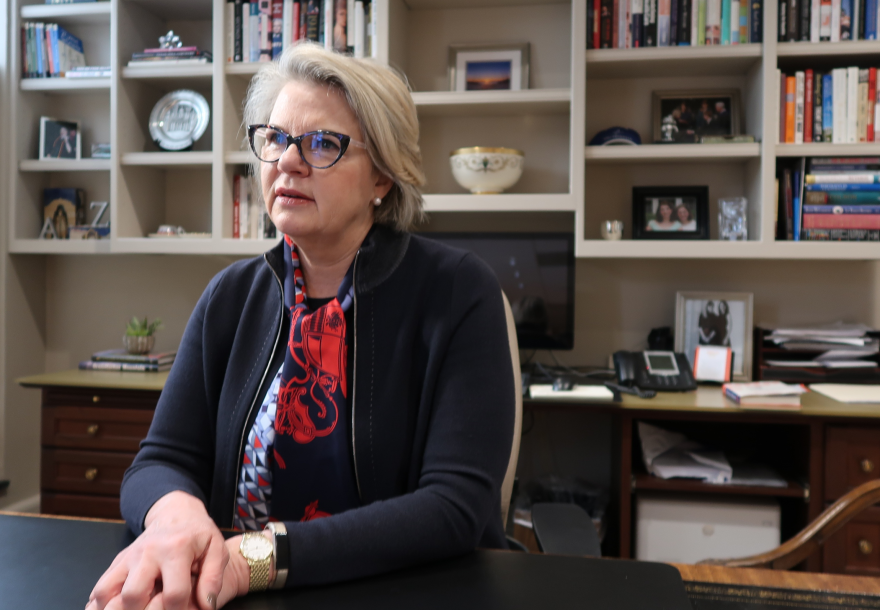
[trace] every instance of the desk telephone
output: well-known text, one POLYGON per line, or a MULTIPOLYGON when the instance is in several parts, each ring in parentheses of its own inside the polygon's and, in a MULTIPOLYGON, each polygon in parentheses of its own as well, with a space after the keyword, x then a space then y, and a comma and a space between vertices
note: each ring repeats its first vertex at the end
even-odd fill
POLYGON ((691 367, 685 355, 681 353, 666 351, 655 351, 633 352, 619 351, 613 354, 613 359, 616 375, 621 386, 642 390, 677 391, 686 391, 695 390, 697 386, 692 373, 691 367))

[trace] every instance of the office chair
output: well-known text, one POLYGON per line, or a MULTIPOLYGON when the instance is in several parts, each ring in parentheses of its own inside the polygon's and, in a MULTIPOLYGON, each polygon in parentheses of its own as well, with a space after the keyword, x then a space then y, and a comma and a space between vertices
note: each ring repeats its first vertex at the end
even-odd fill
POLYGON ((522 425, 522 406, 521 373, 515 322, 510 304, 502 290, 502 295, 505 312, 512 365, 513 366, 515 395, 515 420, 511 450, 508 466, 500 491, 501 497, 501 512, 502 524, 506 524, 510 505, 517 465, 522 425))
POLYGON ((553 554, 601 557, 600 543, 594 523, 587 512, 577 504, 563 503, 534 503, 531 511, 533 530, 540 549, 545 553, 553 554))
POLYGON ((759 568, 786 570, 795 566, 821 547, 828 538, 861 512, 880 502, 880 480, 872 480, 861 485, 840 498, 798 534, 775 549, 761 554, 735 559, 711 559, 700 562, 701 564, 718 565, 728 567, 759 568))

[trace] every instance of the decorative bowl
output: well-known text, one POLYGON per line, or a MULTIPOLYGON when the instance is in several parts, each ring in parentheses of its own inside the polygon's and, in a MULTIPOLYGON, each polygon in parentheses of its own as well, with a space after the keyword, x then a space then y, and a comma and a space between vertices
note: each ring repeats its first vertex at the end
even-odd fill
POLYGON ((469 147, 455 150, 450 155, 450 163, 453 175, 458 184, 475 194, 497 194, 513 186, 521 176, 524 163, 524 152, 515 149, 499 147, 469 147))
POLYGON ((123 345, 127 352, 131 354, 145 354, 150 352, 154 345, 155 337, 151 335, 149 336, 143 336, 123 335, 123 345))

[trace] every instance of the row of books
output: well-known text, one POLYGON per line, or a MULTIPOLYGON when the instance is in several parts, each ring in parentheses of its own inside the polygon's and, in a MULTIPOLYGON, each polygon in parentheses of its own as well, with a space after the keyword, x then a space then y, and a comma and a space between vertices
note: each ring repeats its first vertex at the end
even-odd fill
POLYGON ((208 51, 203 51, 194 45, 189 47, 167 48, 150 48, 146 49, 142 52, 133 53, 131 59, 128 63, 128 67, 139 66, 154 66, 160 63, 163 65, 175 64, 173 65, 203 64, 212 62, 212 54, 208 51))
POLYGON ((878 86, 876 68, 847 67, 834 69, 825 73, 812 70, 797 71, 792 76, 777 70, 779 87, 779 142, 793 144, 816 142, 847 143, 872 142, 880 141, 880 131, 876 128, 880 123, 880 90, 878 86))
POLYGON ((79 363, 79 368, 85 370, 121 371, 142 372, 158 372, 170 370, 176 356, 176 351, 142 354, 131 354, 123 349, 115 349, 95 352, 90 359, 79 363))
POLYGON ((880 11, 878 11, 878 0, 779 0, 778 27, 778 41, 836 42, 850 40, 876 40, 880 31, 880 11))
POLYGON ((27 78, 56 77, 64 77, 72 68, 85 65, 82 41, 58 24, 37 22, 24 22, 21 27, 22 75, 27 78))
POLYGON ((271 219, 259 200, 252 197, 250 189, 252 181, 246 176, 236 174, 233 178, 232 235, 234 239, 274 239, 277 235, 276 229, 271 219))
POLYGON ((378 42, 375 30, 375 3, 365 0, 254 0, 249 2, 241 0, 227 0, 226 11, 226 32, 227 62, 249 62, 272 61, 296 41, 306 39, 322 44, 327 48, 352 54, 356 57, 376 57, 378 53, 378 42))
POLYGON ((588 49, 679 46, 730 45, 762 42, 762 0, 588 0, 588 49))
POLYGON ((880 241, 880 157, 823 157, 797 160, 792 164, 783 164, 778 181, 777 238, 798 241, 880 241))

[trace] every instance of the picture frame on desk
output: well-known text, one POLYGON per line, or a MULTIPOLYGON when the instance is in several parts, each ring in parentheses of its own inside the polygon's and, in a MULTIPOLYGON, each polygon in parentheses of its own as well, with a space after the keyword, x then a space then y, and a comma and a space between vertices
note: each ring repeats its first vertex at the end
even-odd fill
POLYGON ((707 89, 705 90, 684 90, 654 91, 652 95, 652 114, 653 142, 667 144, 700 143, 703 136, 735 136, 740 134, 741 122, 740 90, 732 89, 707 89))
POLYGON ((530 43, 516 43, 500 44, 486 43, 484 44, 456 44, 450 45, 448 54, 450 87, 450 91, 524 90, 529 88, 530 43))
POLYGON ((656 187, 633 187, 632 212, 633 239, 654 240, 709 240, 708 186, 658 186, 656 187))
POLYGON ((78 121, 61 120, 44 116, 40 118, 39 160, 70 159, 81 160, 81 146, 80 125, 78 121))
POLYGON ((717 292, 687 292, 679 291, 676 295, 675 351, 685 353, 693 368, 696 348, 701 345, 711 345, 731 348, 733 353, 733 381, 750 381, 752 373, 753 335, 753 293, 717 292))

